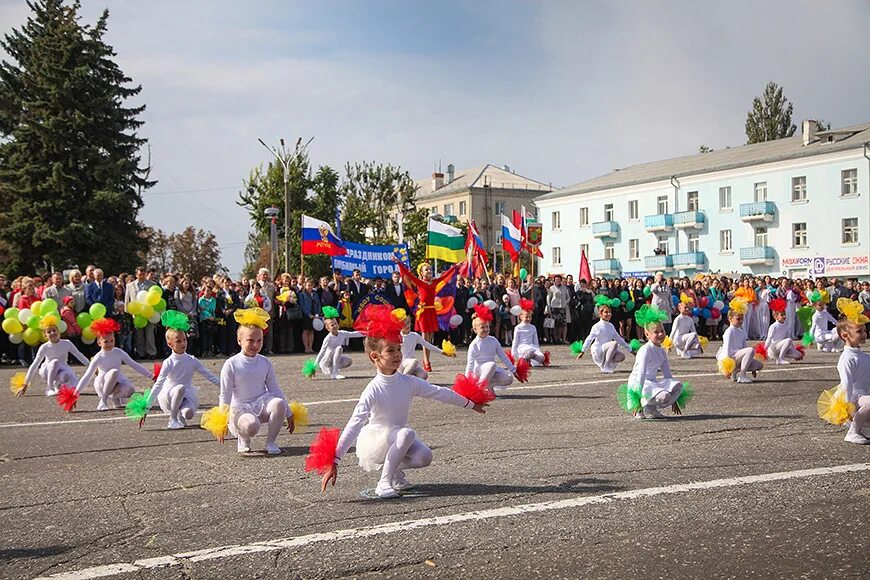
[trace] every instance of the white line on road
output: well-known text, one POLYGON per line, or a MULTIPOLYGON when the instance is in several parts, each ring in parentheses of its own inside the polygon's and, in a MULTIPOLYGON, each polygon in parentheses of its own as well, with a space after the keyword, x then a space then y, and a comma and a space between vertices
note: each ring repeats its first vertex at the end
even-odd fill
MULTIPOLYGON (((40 427, 45 426, 72 425, 90 423, 106 423, 120 421, 131 421, 125 416, 85 419, 75 419, 55 421, 16 423, 0 423, 0 429, 7 428, 40 427)), ((581 386, 608 383, 622 383, 628 380, 628 376, 622 376, 618 378, 603 378, 592 380, 576 382, 564 382, 529 385, 522 385, 508 388, 504 394, 508 394, 513 391, 524 390, 533 390, 556 387, 581 386)), ((803 372, 808 370, 835 369, 836 365, 797 365, 786 368, 778 368, 776 373, 797 372, 803 372)), ((305 402, 305 406, 313 406, 346 403, 356 403, 358 398, 340 399, 305 402)), ((711 373, 681 374, 681 378, 721 377, 717 372, 711 373)))
POLYGON ((423 528, 444 526, 465 522, 520 516, 528 514, 577 508, 591 505, 696 491, 727 488, 754 484, 858 472, 870 470, 870 463, 861 463, 720 479, 683 484, 677 484, 589 496, 577 496, 573 498, 482 510, 435 517, 407 520, 365 527, 345 529, 240 545, 232 545, 139 560, 128 563, 119 563, 60 573, 41 578, 36 580, 86 580, 178 565, 186 563, 227 558, 248 554, 296 548, 313 544, 328 543, 389 534, 423 528))

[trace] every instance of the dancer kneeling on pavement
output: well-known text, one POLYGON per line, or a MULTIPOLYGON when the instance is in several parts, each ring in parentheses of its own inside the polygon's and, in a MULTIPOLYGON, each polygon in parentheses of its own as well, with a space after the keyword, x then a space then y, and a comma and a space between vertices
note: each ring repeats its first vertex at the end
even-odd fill
POLYGON ((149 410, 156 399, 161 409, 170 416, 167 429, 183 429, 194 416, 198 407, 198 391, 193 385, 193 375, 196 371, 214 385, 220 386, 220 379, 212 373, 195 357, 186 353, 187 343, 187 332, 189 328, 189 320, 187 315, 176 311, 168 310, 161 315, 162 326, 166 327, 165 339, 172 352, 168 358, 163 361, 155 385, 151 390, 148 405, 149 410))
POLYGON ((87 357, 80 352, 70 340, 60 338, 60 332, 57 326, 60 319, 54 315, 47 315, 40 322, 47 342, 40 346, 35 357, 26 374, 23 388, 16 394, 22 397, 36 373, 46 381, 45 396, 55 396, 60 386, 64 384, 72 385, 78 382, 76 375, 68 365, 68 358, 71 354, 85 366, 89 364, 87 357))
POLYGON ((323 373, 334 380, 344 380, 346 376, 339 374, 340 370, 350 367, 352 363, 351 357, 344 355, 342 350, 351 338, 361 338, 365 336, 359 332, 339 330, 339 312, 333 307, 327 306, 322 309, 325 318, 324 327, 328 333, 323 340, 321 348, 314 362, 319 365, 323 373))
POLYGON ((481 382, 485 381, 491 393, 494 393, 494 388, 503 389, 511 385, 518 369, 505 353, 497 339, 490 335, 490 323, 493 318, 492 311, 484 305, 478 304, 474 306, 475 312, 472 322, 472 328, 476 336, 468 347, 465 376, 474 377, 481 382), (509 372, 499 368, 497 359, 500 359, 509 370, 509 372))
POLYGON ((229 431, 238 438, 237 447, 239 453, 251 452, 251 438, 258 434, 263 424, 267 425, 266 454, 277 455, 281 453, 276 441, 283 425, 292 433, 294 429, 293 416, 284 394, 279 387, 273 365, 269 359, 259 354, 263 344, 263 335, 270 317, 265 310, 255 307, 236 311, 233 316, 238 323, 237 339, 242 351, 226 360, 220 374, 220 406, 229 405, 229 431))
POLYGON ((666 350, 661 346, 666 336, 662 322, 669 320, 670 315, 654 306, 644 305, 634 314, 638 324, 643 327, 647 341, 636 353, 636 359, 627 385, 619 386, 618 399, 625 410, 633 413, 636 418, 657 419, 665 418, 658 409, 671 406, 674 413, 679 415, 691 396, 691 391, 684 384, 673 377, 670 368, 666 350), (658 378, 658 372, 662 372, 662 379, 658 378))
POLYGON ((550 366, 550 353, 541 351, 536 327, 531 322, 533 315, 534 304, 532 300, 520 299, 521 312, 519 316, 520 323, 515 327, 511 349, 514 360, 524 359, 530 362, 532 366, 550 366))
POLYGON ((769 326, 765 346, 767 350, 775 359, 775 364, 782 365, 803 359, 804 354, 794 344, 792 340, 792 328, 785 324, 786 320, 786 311, 787 305, 786 300, 778 298, 770 301, 769 305, 774 317, 775 322, 769 326))
POLYGON ((422 397, 484 413, 485 404, 477 404, 449 389, 433 385, 419 378, 397 372, 402 360, 400 331, 405 322, 393 316, 390 306, 372 305, 363 311, 367 326, 365 344, 366 354, 376 368, 376 375, 363 392, 337 443, 334 462, 322 476, 322 490, 331 480, 334 486, 338 471, 338 464, 355 441, 360 466, 367 471, 382 470, 375 492, 379 498, 399 498, 399 491, 411 488, 403 470, 429 466, 432 460, 432 450, 418 439, 416 432, 407 425, 413 397, 422 397))
POLYGON ((746 375, 749 371, 755 376, 757 372, 763 368, 763 363, 755 358, 756 350, 747 345, 746 335, 742 327, 747 307, 746 301, 741 298, 735 298, 729 304, 728 314, 729 326, 723 334, 723 344, 717 353, 718 368, 723 375, 739 383, 750 383, 754 382, 746 375))
POLYGON ((678 305, 679 314, 674 319, 670 335, 672 343, 678 355, 685 359, 698 357, 703 351, 699 336, 696 329, 694 319, 691 315, 691 306, 687 303, 679 302, 678 305))
POLYGON ((578 359, 582 358, 591 345, 593 360, 603 373, 612 374, 619 363, 624 361, 626 357, 624 353, 620 351, 619 346, 630 352, 631 347, 619 334, 610 320, 612 316, 612 310, 607 297, 599 294, 596 299, 600 320, 593 325, 587 338, 583 344, 582 351, 577 355, 578 359))
POLYGON ((403 359, 399 369, 399 373, 415 376, 424 380, 428 379, 428 373, 423 367, 417 359, 415 354, 417 346, 434 351, 449 357, 455 356, 455 348, 452 355, 438 347, 428 342, 421 334, 411 331, 412 318, 409 317, 404 309, 395 309, 393 314, 397 319, 403 321, 403 325, 401 333, 402 345, 401 349, 403 359))
POLYGON ((837 367, 840 378, 840 388, 845 391, 845 401, 855 406, 855 411, 844 440, 851 443, 862 444, 870 444, 870 354, 861 351, 861 345, 866 341, 867 335, 866 326, 870 320, 863 312, 863 308, 859 302, 841 298, 837 300, 837 306, 844 317, 838 322, 837 331, 845 346, 839 358, 837 367))
POLYGON ((115 347, 115 333, 121 329, 119 323, 112 319, 104 318, 91 323, 90 329, 98 335, 97 342, 101 349, 97 354, 93 356, 87 369, 75 388, 76 394, 80 393, 90 382, 95 373, 94 388, 99 398, 97 410, 104 411, 109 409, 108 402, 110 397, 116 409, 123 407, 135 391, 133 384, 121 371, 121 366, 125 364, 146 378, 152 379, 152 373, 135 361, 123 350, 115 347))
POLYGON ((810 300, 815 311, 812 315, 810 333, 819 350, 826 352, 839 352, 843 347, 843 342, 840 338, 836 329, 838 322, 827 310, 820 291, 814 291, 810 296, 810 300), (830 324, 834 326, 833 330, 828 330, 830 324))

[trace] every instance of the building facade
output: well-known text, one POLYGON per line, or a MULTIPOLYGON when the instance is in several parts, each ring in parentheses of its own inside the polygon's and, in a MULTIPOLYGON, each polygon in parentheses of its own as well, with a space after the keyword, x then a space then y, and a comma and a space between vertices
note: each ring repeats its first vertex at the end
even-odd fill
POLYGON ((669 275, 690 275, 701 272, 770 274, 798 277, 821 276, 870 279, 870 123, 842 129, 819 132, 814 121, 804 121, 800 136, 634 166, 538 197, 536 202, 543 227, 543 272, 578 272, 581 250, 585 250, 594 276, 615 277, 643 276, 661 271, 669 275))

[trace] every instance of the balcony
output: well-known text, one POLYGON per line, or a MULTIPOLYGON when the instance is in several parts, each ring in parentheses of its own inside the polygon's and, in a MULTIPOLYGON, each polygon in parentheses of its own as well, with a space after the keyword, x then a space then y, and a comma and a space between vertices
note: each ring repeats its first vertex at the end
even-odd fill
POLYGON ((740 204, 740 216, 742 221, 747 222, 756 221, 773 222, 776 209, 775 202, 764 201, 762 202, 757 202, 744 204, 740 204))
POLYGON ((681 253, 673 255, 673 263, 675 268, 680 269, 704 270, 706 266, 706 257, 705 252, 699 251, 693 252, 681 253))
POLYGON ((705 214, 699 211, 686 211, 673 214, 673 224, 676 229, 699 229, 703 227, 705 222, 705 214))
POLYGON ((593 275, 618 275, 621 271, 620 261, 617 259, 605 259, 601 260, 593 260, 593 275))
POLYGON ((758 246, 754 247, 740 248, 740 261, 742 265, 773 265, 775 261, 775 248, 768 246, 758 246))
POLYGON ((665 231, 669 231, 673 229, 674 222, 674 218, 673 214, 661 214, 657 215, 645 216, 645 227, 647 232, 665 231))
POLYGON ((673 257, 669 255, 654 255, 652 256, 646 256, 644 259, 646 271, 668 271, 673 269, 673 257))
POLYGON ((618 237, 619 231, 619 224, 614 221, 604 221, 602 222, 596 222, 592 224, 592 233, 595 238, 614 238, 618 237))

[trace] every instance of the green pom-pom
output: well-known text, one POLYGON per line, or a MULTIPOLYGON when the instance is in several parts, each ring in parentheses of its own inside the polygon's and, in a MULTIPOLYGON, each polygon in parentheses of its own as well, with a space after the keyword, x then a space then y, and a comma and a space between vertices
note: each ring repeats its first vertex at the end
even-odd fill
POLYGON ((805 332, 802 337, 802 344, 805 346, 809 346, 813 344, 814 340, 813 335, 809 332, 805 332))
POLYGON ((649 325, 659 323, 664 323, 669 319, 669 315, 664 311, 655 306, 644 304, 640 308, 635 314, 635 319, 639 325, 645 328, 649 325))
POLYGON ((692 399, 694 395, 694 390, 689 383, 683 383, 681 392, 676 401, 677 406, 681 409, 685 409, 687 405, 692 399))
POLYGON ((138 393, 134 393, 125 407, 125 415, 134 420, 139 420, 146 416, 149 409, 149 401, 151 392, 151 388, 145 390, 142 394, 138 393))
POLYGON ((819 290, 814 290, 810 296, 810 301, 813 302, 819 302, 822 298, 821 294, 819 290))
POLYGON ((302 372, 303 376, 310 378, 314 377, 317 369, 317 364, 315 359, 308 359, 303 365, 302 372))
POLYGON ((626 384, 621 384, 617 390, 617 400, 621 408, 627 412, 633 415, 642 409, 641 398, 642 389, 638 386, 629 386, 626 384))
POLYGON ((571 351, 573 355, 578 355, 582 352, 583 346, 583 341, 578 340, 578 341, 573 342, 570 346, 571 351))
POLYGON ((601 294, 595 296, 595 303, 597 307, 606 306, 610 306, 610 299, 608 296, 601 294))
POLYGON ((805 306, 798 309, 796 314, 799 320, 805 329, 806 330, 810 330, 812 323, 812 317, 815 311, 813 307, 805 306))
POLYGON ((324 306, 322 309, 323 317, 329 319, 335 319, 339 318, 339 313, 335 307, 329 306, 324 306))
POLYGON ((185 332, 189 331, 190 326, 189 319, 187 315, 178 311, 172 310, 165 310, 161 316, 161 322, 164 327, 179 330, 185 332))
POLYGON ((640 348, 642 345, 639 339, 635 338, 630 341, 629 345, 632 352, 637 352, 640 348))

